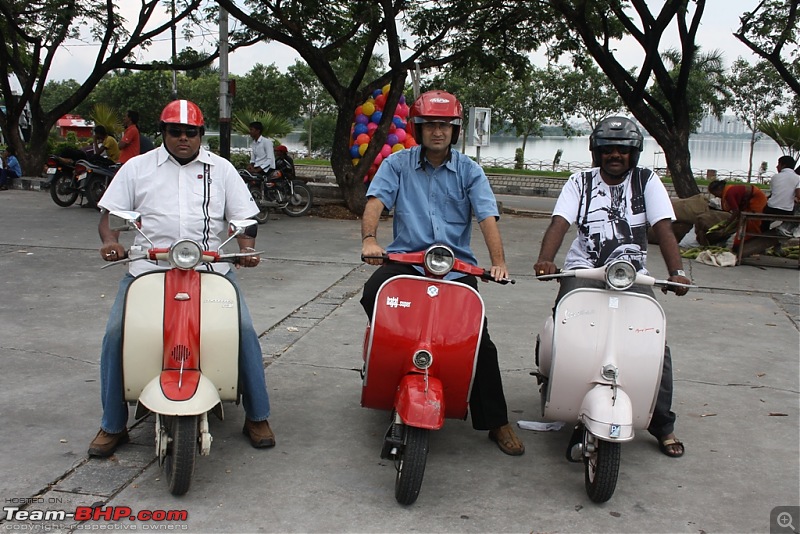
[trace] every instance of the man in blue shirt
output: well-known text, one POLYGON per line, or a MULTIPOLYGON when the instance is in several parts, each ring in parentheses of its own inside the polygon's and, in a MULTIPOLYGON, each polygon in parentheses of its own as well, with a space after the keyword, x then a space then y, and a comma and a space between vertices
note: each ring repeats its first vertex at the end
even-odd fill
POLYGON ((274 148, 272 142, 262 136, 263 126, 262 122, 254 121, 249 124, 249 133, 253 141, 251 159, 247 169, 250 173, 266 173, 275 168, 275 163, 274 148))
MULTIPOLYGON (((491 258, 491 274, 497 281, 508 277, 502 241, 497 223, 499 216, 496 200, 483 170, 471 159, 450 148, 457 142, 463 115, 462 106, 452 94, 440 91, 431 91, 421 95, 413 105, 410 114, 415 124, 415 136, 421 145, 392 154, 382 162, 367 192, 368 199, 362 220, 362 255, 379 256, 385 253, 418 251, 438 242, 450 246, 458 259, 476 266, 477 262, 470 246, 473 213, 478 221, 491 258), (383 209, 394 209, 393 226, 393 240, 385 250, 377 242, 378 223, 383 209)), ((491 341, 485 321, 469 403, 473 426, 476 430, 489 430, 489 436, 505 454, 522 455, 525 447, 509 424, 496 347, 491 341)), ((365 285, 361 303, 371 320, 377 290, 388 279, 401 274, 420 274, 411 266, 386 263, 376 270, 365 285)), ((455 279, 478 290, 476 277, 450 273, 447 279, 455 279)), ((382 260, 366 259, 369 264, 380 265, 382 260)))
POLYGON ((15 155, 15 151, 14 147, 8 146, 4 151, 2 156, 3 164, 2 168, 0 168, 0 190, 8 190, 8 185, 6 184, 11 182, 14 178, 18 178, 23 174, 19 162, 15 155))

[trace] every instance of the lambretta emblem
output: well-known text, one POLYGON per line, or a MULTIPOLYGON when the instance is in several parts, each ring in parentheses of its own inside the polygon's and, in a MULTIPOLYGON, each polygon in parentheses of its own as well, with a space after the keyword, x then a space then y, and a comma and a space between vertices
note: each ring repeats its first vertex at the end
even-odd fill
POLYGON ((449 99, 438 97, 433 97, 435 98, 431 98, 430 102, 435 103, 448 103, 450 102, 449 99))
POLYGON ((400 301, 398 297, 387 297, 386 305, 391 308, 410 308, 411 304, 409 301, 400 301))
POLYGON ((437 286, 430 286, 427 288, 427 292, 428 296, 433 298, 438 296, 439 292, 439 290, 437 286))

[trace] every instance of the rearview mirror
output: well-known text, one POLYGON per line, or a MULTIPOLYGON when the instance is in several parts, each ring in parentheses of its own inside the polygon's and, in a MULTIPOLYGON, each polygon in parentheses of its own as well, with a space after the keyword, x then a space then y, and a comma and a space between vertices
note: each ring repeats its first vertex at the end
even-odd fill
POLYGON ((109 214, 109 226, 112 231, 127 231, 133 229, 141 229, 141 216, 138 212, 132 211, 111 211, 109 214))

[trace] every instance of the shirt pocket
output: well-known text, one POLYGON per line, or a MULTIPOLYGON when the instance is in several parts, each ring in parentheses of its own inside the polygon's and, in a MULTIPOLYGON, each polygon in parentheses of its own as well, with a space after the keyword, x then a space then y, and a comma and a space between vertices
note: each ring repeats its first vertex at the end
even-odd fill
POLYGON ((471 211, 471 206, 469 200, 466 196, 459 198, 452 196, 448 193, 445 198, 444 215, 445 222, 459 224, 465 224, 469 222, 471 211))

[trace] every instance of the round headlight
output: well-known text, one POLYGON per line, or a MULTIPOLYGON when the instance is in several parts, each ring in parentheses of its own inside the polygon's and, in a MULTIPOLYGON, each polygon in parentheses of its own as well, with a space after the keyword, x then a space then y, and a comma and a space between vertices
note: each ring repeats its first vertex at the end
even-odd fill
POLYGON ((623 290, 632 286, 636 277, 636 271, 634 267, 629 261, 619 260, 608 264, 606 271, 606 280, 609 286, 618 290, 623 290))
POLYGON ((431 353, 424 350, 420 350, 414 354, 413 359, 413 364, 418 368, 423 370, 429 368, 432 363, 433 357, 431 353))
POLYGON ((455 259, 453 251, 449 247, 442 245, 434 245, 425 252, 424 261, 425 267, 428 272, 437 276, 443 276, 450 272, 453 267, 455 259))
POLYGON ((193 241, 189 240, 182 240, 177 242, 170 248, 169 255, 170 264, 175 267, 182 269, 192 269, 200 262, 202 251, 200 245, 193 241))

